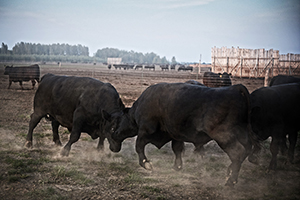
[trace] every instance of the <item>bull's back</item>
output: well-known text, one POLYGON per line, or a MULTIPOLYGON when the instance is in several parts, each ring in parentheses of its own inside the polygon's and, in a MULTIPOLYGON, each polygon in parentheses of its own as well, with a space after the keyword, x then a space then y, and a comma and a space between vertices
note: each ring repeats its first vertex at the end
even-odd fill
POLYGON ((270 82, 269 85, 269 86, 282 85, 282 84, 295 83, 300 82, 300 78, 295 77, 291 76, 280 75, 273 77, 270 82))
POLYGON ((35 107, 42 107, 48 111, 55 112, 61 112, 62 109, 66 112, 73 112, 75 109, 81 96, 83 95, 85 91, 90 90, 93 88, 100 87, 104 84, 99 81, 95 81, 89 78, 72 77, 62 76, 57 76, 50 74, 45 74, 42 78, 39 86, 36 93, 34 101, 35 107))
POLYGON ((199 127, 200 126, 210 121, 221 120, 229 116, 237 120, 237 123, 243 119, 246 124, 248 119, 249 95, 248 90, 243 86, 235 86, 223 88, 210 88, 187 84, 159 84, 149 87, 141 96, 135 106, 137 118, 144 121, 146 117, 149 120, 157 120, 169 127, 175 127, 184 124, 190 120, 198 120, 199 127))
POLYGON ((14 80, 17 81, 25 81, 34 80, 34 79, 39 81, 40 79, 40 69, 38 65, 36 63, 36 65, 20 67, 14 67, 12 68, 10 74, 9 72, 9 77, 14 80))

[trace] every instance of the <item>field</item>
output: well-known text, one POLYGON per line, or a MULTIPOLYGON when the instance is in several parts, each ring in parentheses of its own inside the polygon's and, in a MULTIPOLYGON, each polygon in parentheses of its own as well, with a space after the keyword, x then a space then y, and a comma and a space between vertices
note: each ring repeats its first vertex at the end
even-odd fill
MULTIPOLYGON (((154 168, 153 172, 147 171, 139 166, 137 156, 134 148, 135 138, 131 138, 124 141, 122 149, 119 153, 110 152, 107 141, 103 152, 96 151, 97 140, 92 140, 89 135, 82 133, 80 140, 72 146, 69 157, 63 157, 59 155, 61 147, 56 147, 52 141, 51 123, 43 119, 35 129, 33 139, 33 149, 24 148, 30 115, 33 111, 33 98, 36 90, 31 90, 31 82, 23 82, 24 90, 21 90, 18 83, 13 83, 11 89, 7 89, 8 85, 8 76, 3 75, 4 66, 0 64, 0 199, 155 199, 159 200, 166 199, 269 199, 300 199, 300 150, 299 137, 295 155, 295 163, 290 165, 282 154, 278 156, 278 169, 267 173, 267 169, 271 156, 269 149, 269 141, 265 141, 259 158, 260 164, 254 165, 245 160, 240 171, 239 181, 233 189, 225 186, 226 179, 226 171, 230 162, 228 157, 218 146, 215 142, 210 142, 205 146, 206 152, 204 158, 193 153, 194 148, 192 144, 186 143, 186 148, 183 158, 183 170, 179 172, 172 170, 174 156, 169 143, 159 150, 149 143, 146 148, 146 153, 154 168)), ((60 75, 69 75, 93 77, 104 82, 110 82, 118 91, 125 105, 129 107, 149 85, 161 82, 184 82, 198 77, 193 73, 172 71, 168 72, 157 71, 109 70, 103 66, 81 65, 63 66, 40 65, 42 75, 49 73, 60 75)), ((263 86, 263 79, 245 79, 233 78, 233 84, 241 83, 245 85, 250 92, 263 86)), ((70 134, 67 129, 60 127, 61 142, 65 145, 70 134)))

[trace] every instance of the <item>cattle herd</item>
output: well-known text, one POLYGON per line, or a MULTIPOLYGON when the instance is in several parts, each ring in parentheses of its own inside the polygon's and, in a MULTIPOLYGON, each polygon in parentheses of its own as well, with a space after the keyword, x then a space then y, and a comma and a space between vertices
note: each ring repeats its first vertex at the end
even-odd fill
POLYGON ((243 162, 247 157, 250 162, 257 163, 257 154, 261 147, 260 142, 270 137, 272 138, 270 148, 272 156, 269 167, 270 170, 275 170, 277 163, 277 155, 279 151, 287 152, 288 161, 292 163, 294 158, 294 152, 300 125, 300 79, 295 77, 279 75, 272 79, 269 86, 260 88, 249 94, 247 88, 241 84, 235 85, 231 83, 230 74, 205 73, 203 77, 203 84, 193 80, 182 83, 159 83, 148 87, 133 104, 131 108, 125 107, 116 89, 109 83, 105 83, 93 78, 69 76, 59 76, 52 74, 46 74, 40 80, 40 70, 38 65, 22 67, 6 67, 4 74, 9 75, 9 88, 12 82, 19 82, 22 88, 22 81, 32 81, 32 88, 38 81, 39 85, 34 96, 34 111, 31 116, 25 147, 32 148, 33 130, 43 117, 52 121, 53 139, 56 145, 61 145, 58 130, 59 125, 65 127, 71 132, 68 143, 64 146, 61 152, 61 156, 68 156, 72 144, 78 141, 82 132, 88 133, 94 140, 99 137, 98 150, 103 149, 103 141, 107 137, 110 150, 114 152, 120 152, 123 141, 127 138, 137 136, 135 147, 138 157, 138 163, 147 170, 152 170, 152 165, 145 153, 145 147, 149 142, 159 148, 170 142, 175 155, 174 170, 182 170, 183 164, 181 156, 184 149, 184 141, 194 144, 196 152, 203 152, 203 145, 212 140, 216 141, 229 157, 231 162, 227 172, 229 177, 225 185, 234 186, 237 182, 240 169, 243 162), (289 140, 289 147, 286 145, 289 140))

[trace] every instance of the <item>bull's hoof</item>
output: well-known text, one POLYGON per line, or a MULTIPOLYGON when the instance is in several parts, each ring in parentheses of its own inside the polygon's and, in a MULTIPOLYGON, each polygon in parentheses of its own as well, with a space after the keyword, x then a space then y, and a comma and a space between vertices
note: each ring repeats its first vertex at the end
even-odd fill
POLYGON ((259 164, 257 156, 251 155, 249 156, 248 157, 248 161, 254 164, 258 165, 259 164))
POLYGON ((32 148, 32 141, 26 141, 25 145, 23 145, 27 148, 32 148))
POLYGON ((62 146, 62 145, 61 141, 54 141, 56 146, 62 146))
POLYGON ((175 171, 179 171, 182 170, 182 166, 181 165, 177 166, 174 165, 173 168, 175 171))
POLYGON ((63 148, 61 151, 60 155, 63 156, 67 157, 69 154, 69 150, 67 150, 63 148))
POLYGON ((225 185, 226 186, 230 187, 234 187, 234 186, 237 182, 238 181, 233 181, 235 182, 228 180, 225 185))
POLYGON ((98 145, 97 147, 97 151, 100 152, 104 151, 104 145, 98 145))
POLYGON ((153 170, 152 164, 149 162, 145 160, 143 160, 143 164, 145 169, 151 171, 153 170))

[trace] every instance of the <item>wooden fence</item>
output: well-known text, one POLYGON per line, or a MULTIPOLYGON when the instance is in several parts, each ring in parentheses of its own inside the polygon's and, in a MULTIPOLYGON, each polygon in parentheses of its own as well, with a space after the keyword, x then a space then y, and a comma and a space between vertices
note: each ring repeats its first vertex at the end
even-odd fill
POLYGON ((273 77, 279 74, 290 75, 300 75, 300 54, 292 54, 280 55, 278 50, 252 49, 242 49, 238 47, 236 48, 233 47, 231 48, 224 47, 220 48, 213 47, 211 51, 212 63, 212 71, 217 73, 222 72, 227 72, 232 74, 232 76, 247 77, 262 77, 269 76, 273 77))

